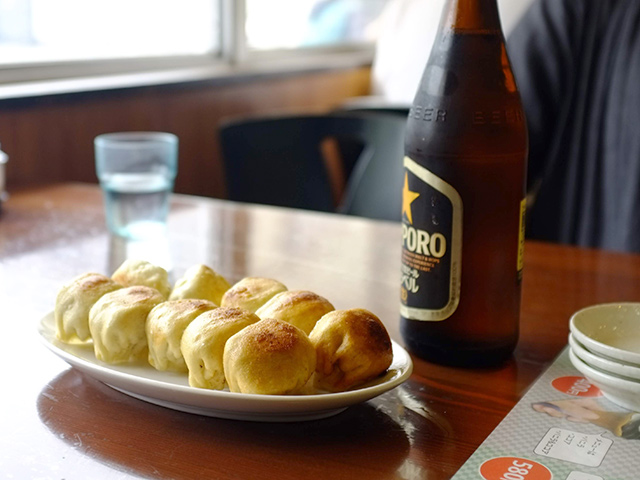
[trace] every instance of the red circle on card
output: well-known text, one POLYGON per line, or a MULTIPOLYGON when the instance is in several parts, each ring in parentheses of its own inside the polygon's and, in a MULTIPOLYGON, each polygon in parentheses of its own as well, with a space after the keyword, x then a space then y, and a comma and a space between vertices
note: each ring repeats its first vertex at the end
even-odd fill
POLYGON ((590 382, 586 378, 579 376, 567 376, 563 377, 558 377, 552 381, 552 385, 556 390, 569 395, 581 397, 594 397, 601 396, 602 394, 601 390, 590 382))
POLYGON ((551 471, 543 465, 531 460, 515 457, 499 457, 485 461, 480 467, 479 472, 483 479, 488 480, 551 480, 552 476, 551 471))

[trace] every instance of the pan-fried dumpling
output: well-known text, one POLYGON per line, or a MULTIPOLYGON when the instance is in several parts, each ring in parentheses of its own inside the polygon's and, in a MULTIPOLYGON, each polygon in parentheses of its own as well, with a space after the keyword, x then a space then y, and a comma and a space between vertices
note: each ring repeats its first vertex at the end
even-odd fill
POLYGON ((206 265, 195 265, 188 269, 181 278, 177 281, 169 298, 171 300, 192 298, 193 299, 201 299, 210 301, 218 305, 220 305, 223 294, 231 287, 225 278, 206 265))
POLYGON ((97 359, 111 364, 130 362, 147 358, 148 353, 145 325, 148 314, 154 307, 165 300, 162 294, 153 288, 142 286, 134 286, 113 291, 102 296, 91 309, 89 315, 89 327, 94 343, 94 351, 97 359))
POLYGON ((316 355, 314 348, 306 334, 300 329, 286 322, 272 319, 264 319, 236 333, 227 341, 224 351, 224 369, 230 391, 244 393, 281 395, 302 393, 315 369, 316 355))
POLYGON ((149 350, 149 363, 158 370, 163 371, 187 372, 187 367, 180 349, 181 339, 185 329, 198 315, 218 307, 212 302, 196 299, 184 299, 163 302, 155 306, 147 316, 146 325, 146 333, 149 350))
POLYGON ((308 335, 312 330, 318 320, 327 313, 334 310, 333 305, 326 299, 310 291, 286 291, 277 294, 255 312, 261 318, 270 318, 285 321, 301 329, 308 335))
POLYGON ((228 290, 224 294, 221 301, 221 306, 241 308, 248 311, 253 312, 257 310, 275 295, 279 293, 287 290, 286 286, 279 282, 270 278, 252 277, 246 277, 235 284, 228 290))
POLYGON ((335 310, 322 317, 317 323, 310 335, 310 339, 317 353, 317 363, 315 377, 315 384, 318 388, 334 392, 346 390, 375 378, 388 369, 392 361, 392 344, 387 331, 380 319, 372 313, 364 309, 335 310))
POLYGON ((164 268, 157 266, 143 260, 128 259, 124 261, 116 271, 112 274, 112 280, 121 285, 127 287, 140 285, 153 288, 158 291, 167 299, 171 291, 168 273, 164 268))
POLYGON ((89 327, 89 312, 92 306, 105 294, 123 287, 106 276, 95 273, 86 273, 76 277, 62 287, 58 293, 55 304, 54 313, 57 338, 64 342, 88 342, 91 338, 89 327))
POLYGON ((248 326, 260 320, 255 314, 242 309, 221 307, 201 314, 186 327, 181 342, 181 350, 189 371, 189 384, 194 387, 213 389, 223 389, 225 385, 225 375, 223 367, 223 353, 225 344, 230 337, 248 326))

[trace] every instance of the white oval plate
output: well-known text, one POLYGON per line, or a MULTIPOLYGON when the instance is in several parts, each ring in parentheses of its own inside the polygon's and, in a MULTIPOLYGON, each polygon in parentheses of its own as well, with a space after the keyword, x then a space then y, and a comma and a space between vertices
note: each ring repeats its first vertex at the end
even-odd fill
POLYGON ((69 345, 56 339, 53 312, 40 319, 38 331, 46 347, 72 366, 111 387, 130 396, 155 404, 176 410, 208 416, 228 419, 275 422, 288 422, 321 419, 337 414, 352 405, 364 402, 395 388, 410 377, 413 366, 410 356, 401 346, 393 342, 393 360, 387 374, 355 390, 337 393, 325 393, 310 395, 265 395, 233 393, 228 391, 200 389, 188 386, 187 374, 157 371, 149 365, 110 365, 96 359, 91 345, 69 345))

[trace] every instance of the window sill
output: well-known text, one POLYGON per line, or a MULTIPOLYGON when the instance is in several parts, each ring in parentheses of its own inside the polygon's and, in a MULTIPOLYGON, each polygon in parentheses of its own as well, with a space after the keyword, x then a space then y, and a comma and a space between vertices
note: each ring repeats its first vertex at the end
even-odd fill
POLYGON ((0 100, 31 98, 87 92, 136 88, 151 86, 170 85, 200 82, 220 84, 248 81, 259 78, 283 76, 304 73, 370 66, 373 56, 371 51, 359 51, 357 52, 343 52, 305 57, 299 56, 278 59, 270 58, 263 58, 244 62, 240 64, 216 63, 201 65, 114 74, 91 75, 0 83, 0 100))

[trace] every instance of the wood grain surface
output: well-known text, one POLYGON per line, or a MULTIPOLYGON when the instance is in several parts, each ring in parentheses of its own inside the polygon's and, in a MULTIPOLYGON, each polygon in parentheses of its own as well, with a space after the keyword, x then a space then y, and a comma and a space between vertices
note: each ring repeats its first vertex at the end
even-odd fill
POLYGON ((329 110, 341 104, 346 98, 369 94, 370 69, 366 67, 355 68, 329 69, 313 72, 270 75, 231 80, 205 81, 163 86, 157 86, 0 101, 0 143, 10 159, 7 169, 7 187, 10 191, 21 186, 64 181, 97 182, 95 175, 93 141, 100 133, 124 131, 166 131, 176 134, 180 139, 178 176, 176 180, 176 191, 219 198, 226 197, 224 174, 218 140, 218 125, 223 119, 280 112, 316 112, 329 110))
MULTIPOLYGON (((116 391, 67 366, 41 344, 35 331, 40 318, 52 309, 58 288, 73 276, 90 271, 110 274, 133 246, 108 236, 104 226, 101 194, 95 186, 68 183, 13 193, 0 217, 0 313, 4 339, 0 354, 3 376, 0 415, 0 472, 10 478, 118 479, 122 478, 223 479, 449 479, 518 401, 528 387, 566 345, 569 316, 579 308, 600 302, 640 300, 640 256, 530 242, 526 246, 520 343, 513 357, 501 367, 489 369, 465 369, 439 366, 415 359, 414 375, 405 384, 381 396, 325 420, 284 424, 224 420, 179 412, 140 401, 116 391)), ((193 263, 206 263, 233 281, 249 275, 274 277, 292 288, 313 290, 331 300, 337 308, 364 307, 378 315, 398 342, 399 225, 336 215, 229 203, 224 201, 177 195, 173 199, 168 237, 146 251, 171 268, 174 279, 193 263)))

